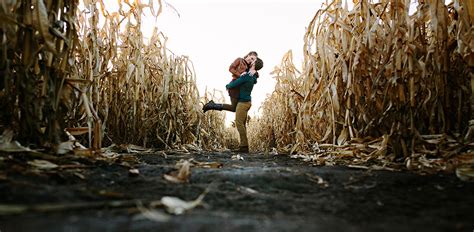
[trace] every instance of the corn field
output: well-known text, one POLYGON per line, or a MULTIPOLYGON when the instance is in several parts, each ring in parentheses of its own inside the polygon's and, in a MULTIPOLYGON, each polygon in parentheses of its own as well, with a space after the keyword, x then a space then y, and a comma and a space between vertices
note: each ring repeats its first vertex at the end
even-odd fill
POLYGON ((13 139, 33 147, 45 147, 57 152, 58 145, 65 141, 76 140, 97 151, 104 145, 128 143, 151 147, 166 148, 216 149, 224 147, 224 127, 218 128, 214 125, 224 125, 224 117, 216 115, 203 119, 199 94, 195 82, 195 72, 191 61, 185 56, 177 56, 166 48, 166 37, 155 28, 152 37, 145 39, 141 31, 143 12, 148 12, 156 19, 161 12, 161 2, 118 1, 119 7, 117 12, 107 12, 106 1, 96 0, 82 1, 44 1, 40 0, 12 1, 0 2, 0 18, 1 56, 0 60, 2 117, 0 123, 5 131, 13 131, 13 139))
POLYGON ((357 1, 351 11, 339 1, 330 1, 317 12, 307 29, 304 39, 304 63, 301 72, 297 70, 292 62, 291 51, 283 57, 281 64, 273 73, 277 81, 274 92, 262 106, 262 115, 253 126, 253 150, 266 150, 273 146, 280 151, 304 154, 321 154, 310 157, 315 161, 322 163, 340 158, 349 158, 354 163, 364 163, 373 159, 393 160, 402 156, 409 167, 417 160, 433 157, 449 159, 456 155, 464 153, 470 154, 473 142, 470 130, 472 126, 474 47, 474 10, 471 1, 455 1, 447 6, 441 1, 418 1, 416 12, 409 16, 409 7, 413 1, 366 1, 357 1), (275 137, 275 144, 270 144, 272 140, 261 140, 266 137, 275 137))
POLYGON ((76 27, 77 2, 50 1, 46 2, 42 1, 2 1, 0 5, 1 25, 0 33, 1 39, 1 56, 0 60, 2 73, 1 77, 2 89, 1 99, 2 109, 2 125, 9 125, 10 129, 14 130, 18 140, 28 144, 49 146, 51 144, 58 144, 61 140, 61 132, 66 126, 67 109, 65 104, 68 100, 65 95, 67 86, 71 81, 66 79, 70 74, 74 56, 75 44, 77 40, 76 27))
MULTIPOLYGON (((355 164, 376 160, 388 161, 403 160, 407 166, 426 165, 437 166, 437 158, 448 159, 471 154, 473 121, 474 7, 471 1, 455 1, 447 5, 442 1, 417 1, 415 14, 408 13, 413 1, 365 1, 356 1, 351 11, 342 1, 330 1, 317 11, 304 36, 304 61, 301 71, 294 65, 291 50, 283 57, 280 65, 272 73, 277 81, 274 92, 263 103, 261 116, 249 121, 250 146, 253 151, 275 151, 302 155, 319 163, 331 162, 341 158, 348 158, 355 164)), ((84 144, 93 152, 109 144, 135 144, 147 147, 191 149, 220 150, 232 147, 238 142, 235 128, 226 128, 224 115, 219 112, 202 113, 201 106, 210 99, 224 100, 223 93, 207 92, 200 96, 196 86, 194 66, 187 56, 176 55, 166 47, 167 37, 156 28, 150 38, 145 38, 142 32, 142 17, 146 13, 157 19, 162 11, 162 1, 118 1, 119 10, 109 12, 103 0, 74 1, 8 0, 0 2, 0 102, 2 110, 0 125, 5 138, 14 139, 33 148, 46 148, 56 152, 64 141, 76 141, 84 144)), ((85 147, 72 142, 71 150, 85 147)))

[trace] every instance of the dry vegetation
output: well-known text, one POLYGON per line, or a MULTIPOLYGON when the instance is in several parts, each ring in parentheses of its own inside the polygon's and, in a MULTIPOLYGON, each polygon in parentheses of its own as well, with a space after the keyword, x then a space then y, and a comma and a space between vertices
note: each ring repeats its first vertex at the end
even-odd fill
MULTIPOLYGON (((201 135, 203 135, 203 144, 202 148, 206 150, 223 150, 229 148, 234 148, 239 145, 238 137, 238 133, 234 126, 228 128, 225 124, 225 114, 218 111, 211 111, 206 112, 205 117, 202 118, 202 124, 201 135)), ((222 92, 214 90, 212 94, 206 91, 203 102, 207 102, 212 99, 218 102, 224 102, 225 100, 224 94, 222 92)))
POLYGON ((265 150, 274 145, 279 151, 313 155, 303 157, 322 164, 345 160, 353 164, 362 164, 372 160, 379 161, 385 165, 395 160, 403 160, 408 168, 432 167, 446 169, 463 162, 466 155, 472 163, 472 148, 474 144, 469 130, 472 123, 472 84, 474 60, 474 9, 470 8, 469 1, 459 1, 446 7, 443 1, 418 1, 417 12, 410 16, 407 12, 412 1, 358 1, 350 12, 340 1, 332 1, 316 13, 307 30, 304 47, 305 59, 301 73, 293 65, 290 52, 284 57, 280 66, 274 72, 277 83, 275 90, 263 105, 262 117, 252 124, 251 147, 255 150, 265 150), (276 137, 276 143, 271 145, 271 141, 265 138, 276 137))
POLYGON ((165 148, 218 149, 225 145, 224 126, 224 117, 212 114, 204 119, 201 109, 200 97, 196 85, 192 63, 184 56, 176 56, 166 48, 166 37, 155 29, 151 38, 145 39, 141 32, 142 18, 145 12, 157 18, 162 10, 160 1, 118 1, 120 9, 116 12, 107 12, 106 1, 98 0, 83 1, 80 6, 77 1, 9 1, 0 2, 0 31, 1 45, 0 49, 1 89, 2 118, 0 123, 3 131, 13 134, 13 138, 27 145, 54 149, 62 142, 76 138, 94 150, 111 143, 126 143, 165 148))
MULTIPOLYGON (((262 107, 262 116, 249 122, 251 150, 295 153, 321 164, 344 160, 353 164, 363 164, 374 160, 385 165, 394 161, 402 161, 409 168, 431 167, 447 169, 472 159, 473 94, 474 36, 474 7, 470 1, 457 1, 447 6, 441 1, 417 1, 417 13, 410 16, 408 12, 411 1, 356 1, 355 8, 349 11, 339 0, 324 4, 309 24, 304 43, 305 60, 301 71, 293 65, 291 52, 287 53, 273 73, 277 81, 275 90, 262 107)), ((144 38, 141 29, 144 12, 158 18, 162 6, 160 1, 119 1, 119 10, 112 12, 107 11, 104 0, 71 1, 8 0, 0 2, 0 102, 2 110, 0 125, 4 135, 0 138, 3 145, 13 139, 32 147, 45 147, 57 152, 64 141, 77 140, 96 151, 102 146, 114 143, 136 144, 149 147, 218 150, 234 146, 237 137, 235 129, 224 127, 224 115, 219 112, 202 113, 201 104, 211 98, 224 98, 207 92, 201 98, 197 90, 193 66, 186 56, 177 56, 166 48, 166 37, 155 28, 152 38, 144 38)), ((72 149, 82 147, 76 143, 69 143, 72 149)))

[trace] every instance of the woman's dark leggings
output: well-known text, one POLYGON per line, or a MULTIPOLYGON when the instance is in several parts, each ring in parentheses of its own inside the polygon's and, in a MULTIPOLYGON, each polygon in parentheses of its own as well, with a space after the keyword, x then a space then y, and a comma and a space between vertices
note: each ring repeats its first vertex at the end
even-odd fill
POLYGON ((231 101, 231 104, 223 104, 223 110, 234 112, 236 111, 236 109, 238 102, 238 98, 236 98, 230 97, 231 101))

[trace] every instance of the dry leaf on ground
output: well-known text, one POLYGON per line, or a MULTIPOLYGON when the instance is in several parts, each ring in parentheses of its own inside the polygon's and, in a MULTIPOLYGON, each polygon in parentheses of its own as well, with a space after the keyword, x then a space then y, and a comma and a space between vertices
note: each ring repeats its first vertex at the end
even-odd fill
POLYGON ((177 168, 180 168, 176 171, 174 171, 168 174, 164 174, 164 179, 173 183, 184 183, 189 182, 189 176, 191 175, 190 166, 191 168, 191 163, 187 160, 180 160, 176 165, 177 168))
POLYGON ((238 155, 234 155, 230 158, 233 160, 242 160, 243 162, 244 159, 241 155, 237 154, 238 155))
POLYGON ((179 198, 175 197, 167 196, 162 197, 161 202, 166 208, 167 212, 177 215, 183 214, 186 211, 192 209, 201 204, 203 199, 207 193, 207 191, 206 191, 200 195, 196 200, 192 201, 184 201, 179 198))
POLYGON ((49 161, 45 160, 36 160, 36 159, 32 161, 28 161, 28 164, 39 169, 54 169, 58 167, 59 166, 49 161))

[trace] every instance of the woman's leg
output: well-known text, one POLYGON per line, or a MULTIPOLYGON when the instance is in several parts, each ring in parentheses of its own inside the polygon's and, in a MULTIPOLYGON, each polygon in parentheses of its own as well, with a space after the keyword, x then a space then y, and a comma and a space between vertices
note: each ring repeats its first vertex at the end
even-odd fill
POLYGON ((234 112, 236 111, 236 107, 238 102, 238 99, 236 98, 232 98, 231 96, 231 105, 227 104, 216 103, 212 100, 211 100, 203 106, 203 111, 205 112, 209 110, 217 110, 221 111, 224 110, 234 112))
POLYGON ((231 104, 223 104, 223 110, 234 112, 236 112, 236 108, 238 103, 238 98, 236 98, 230 97, 231 101, 231 104))
POLYGON ((251 107, 251 102, 238 102, 236 109, 236 118, 235 120, 236 126, 240 136, 240 147, 247 147, 248 150, 248 143, 246 127, 246 123, 248 112, 251 107))

